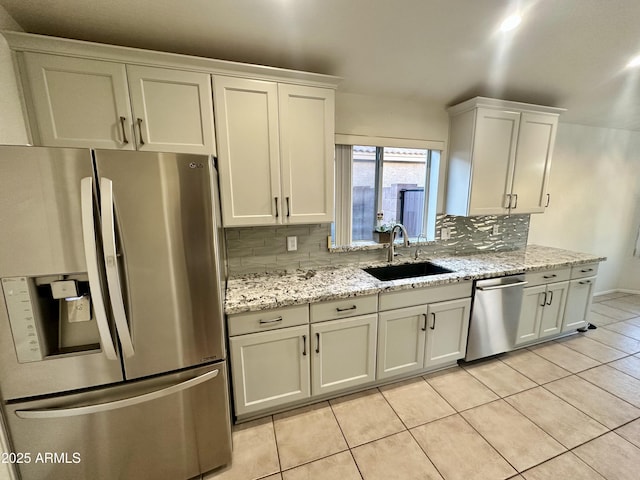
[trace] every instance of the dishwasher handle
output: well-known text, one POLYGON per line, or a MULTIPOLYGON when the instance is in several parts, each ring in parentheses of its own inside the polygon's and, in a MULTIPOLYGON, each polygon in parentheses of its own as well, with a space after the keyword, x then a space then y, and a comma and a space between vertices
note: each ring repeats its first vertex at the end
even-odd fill
POLYGON ((478 286, 476 287, 478 290, 485 291, 501 289, 509 288, 517 286, 523 286, 528 284, 528 281, 522 281, 514 283, 506 284, 491 286, 482 287, 484 286, 478 286))

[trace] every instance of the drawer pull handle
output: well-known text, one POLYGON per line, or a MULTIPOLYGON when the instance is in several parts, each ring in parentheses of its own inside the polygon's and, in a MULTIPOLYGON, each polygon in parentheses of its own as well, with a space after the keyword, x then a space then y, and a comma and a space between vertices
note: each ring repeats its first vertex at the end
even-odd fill
POLYGON ((278 204, 278 197, 274 197, 275 205, 275 218, 277 219, 279 217, 278 204))
POLYGON ((586 273, 591 272, 595 269, 591 268, 587 268, 589 269, 583 269, 582 268, 581 273, 586 273))
POLYGON ((316 333, 316 343, 317 343, 315 352, 318 354, 320 353, 320 333, 316 333))
POLYGON ((546 195, 547 199, 546 201, 545 208, 548 207, 549 207, 550 201, 550 194, 547 193, 546 195))
POLYGON ((421 329, 422 331, 426 331, 427 327, 427 315, 426 313, 422 313, 424 314, 420 314, 424 317, 424 324, 422 328, 421 329))
POLYGON ((302 351, 303 356, 305 356, 307 355, 306 348, 306 335, 302 335, 303 343, 303 353, 302 351))
POLYGON ((431 327, 429 327, 433 330, 435 330, 436 322, 436 316, 435 312, 431 312, 431 313, 433 319, 433 323, 431 327))
POLYGON ((591 280, 584 280, 586 281, 581 281, 578 283, 582 285, 586 284, 590 284, 592 283, 591 280))
POLYGON ((550 295, 549 301, 545 304, 548 306, 550 306, 552 304, 553 298, 553 291, 549 291, 550 295))
POLYGON ((357 308, 357 306, 355 305, 351 305, 353 306, 343 308, 337 307, 336 310, 338 312, 343 312, 347 311, 356 310, 357 308))
POLYGON ((281 316, 274 319, 268 320, 264 320, 260 319, 259 322, 260 325, 274 324, 275 323, 280 322, 284 319, 281 316))
POLYGON ((550 275, 544 275, 543 277, 544 279, 548 279, 557 277, 557 274, 552 274, 550 275))

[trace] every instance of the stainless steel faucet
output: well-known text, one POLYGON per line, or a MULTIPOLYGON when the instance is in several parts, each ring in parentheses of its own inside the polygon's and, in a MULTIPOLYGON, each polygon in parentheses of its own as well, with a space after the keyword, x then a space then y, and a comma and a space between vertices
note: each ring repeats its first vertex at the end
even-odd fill
POLYGON ((395 233, 398 228, 402 231, 403 239, 404 243, 403 244, 404 248, 409 246, 408 234, 405 227, 401 224, 398 223, 393 226, 390 232, 390 241, 388 255, 388 261, 389 263, 393 262, 394 257, 396 254, 394 250, 394 243, 395 233))

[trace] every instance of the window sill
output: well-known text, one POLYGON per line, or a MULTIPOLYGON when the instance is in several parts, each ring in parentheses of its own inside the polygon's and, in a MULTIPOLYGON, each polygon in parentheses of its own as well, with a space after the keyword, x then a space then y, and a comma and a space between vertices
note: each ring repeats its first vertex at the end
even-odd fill
MULTIPOLYGON (((363 241, 343 246, 332 245, 329 249, 329 253, 338 253, 373 250, 384 249, 388 248, 389 244, 387 243, 379 243, 371 241, 363 241)), ((430 245, 434 245, 436 241, 423 241, 417 242, 410 239, 410 247, 430 245)), ((396 247, 402 247, 403 243, 402 240, 398 240, 394 243, 396 247)))

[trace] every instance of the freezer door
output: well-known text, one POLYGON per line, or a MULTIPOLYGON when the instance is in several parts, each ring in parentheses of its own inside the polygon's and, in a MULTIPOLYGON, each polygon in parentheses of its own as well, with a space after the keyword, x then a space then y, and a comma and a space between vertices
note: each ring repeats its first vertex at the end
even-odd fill
POLYGON ((225 358, 221 291, 218 276, 219 263, 215 235, 215 211, 217 204, 212 195, 212 159, 205 156, 140 152, 120 152, 96 150, 95 155, 101 191, 101 205, 105 259, 112 307, 122 346, 126 379, 131 379, 192 366, 225 358))
POLYGON ((214 365, 94 391, 36 401, 4 405, 14 451, 29 455, 29 460, 18 465, 19 472, 24 480, 86 480, 138 479, 145 478, 174 480, 187 479, 228 463, 231 459, 230 421, 228 403, 226 367, 224 361, 214 365))
MULTIPOLYGON (((0 146, 0 274, 2 285, 0 289, 0 391, 5 400, 65 391, 123 381, 120 361, 116 357, 106 315, 101 315, 98 329, 96 312, 102 299, 100 281, 96 287, 92 284, 89 294, 92 316, 79 321, 70 314, 69 303, 53 297, 50 281, 74 277, 87 290, 89 269, 85 255, 81 183, 84 178, 91 179, 93 175, 91 151, 87 149, 49 148, 18 146, 0 146)), ((94 192, 89 184, 86 209, 92 224, 94 192)))

